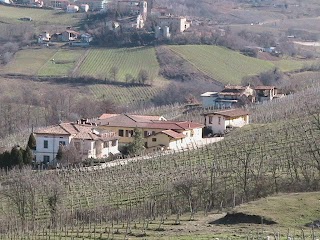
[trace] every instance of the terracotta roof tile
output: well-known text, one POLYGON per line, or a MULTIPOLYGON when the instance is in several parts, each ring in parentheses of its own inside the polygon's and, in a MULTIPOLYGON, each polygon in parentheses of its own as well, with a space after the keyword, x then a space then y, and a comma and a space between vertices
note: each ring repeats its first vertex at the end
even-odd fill
POLYGON ((190 122, 184 122, 168 121, 152 120, 153 116, 150 119, 149 116, 136 117, 139 115, 134 115, 134 117, 131 115, 122 114, 117 116, 106 119, 97 120, 96 123, 99 125, 103 126, 124 127, 132 128, 136 127, 141 128, 161 129, 182 130, 198 128, 201 128, 205 126, 203 125, 198 123, 190 122))
POLYGON ((169 130, 165 130, 163 131, 162 131, 156 134, 162 133, 168 135, 168 136, 173 138, 176 139, 181 139, 186 137, 187 136, 181 133, 175 132, 177 131, 169 130))
POLYGON ((72 123, 61 123, 61 124, 40 129, 35 132, 35 134, 48 135, 68 135, 75 139, 92 140, 105 140, 103 141, 118 139, 118 136, 115 135, 115 133, 103 131, 95 131, 94 127, 90 125, 83 125, 72 123), (101 134, 95 134, 99 132, 101 134))

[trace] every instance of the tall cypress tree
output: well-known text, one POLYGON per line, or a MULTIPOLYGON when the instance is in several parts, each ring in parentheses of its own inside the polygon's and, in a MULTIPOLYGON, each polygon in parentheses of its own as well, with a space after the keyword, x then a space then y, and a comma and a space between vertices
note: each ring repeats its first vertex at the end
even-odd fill
POLYGON ((31 165, 33 160, 33 154, 29 146, 27 146, 24 152, 23 157, 23 163, 26 165, 31 165))
POLYGON ((134 137, 133 142, 128 145, 128 151, 130 155, 136 155, 141 154, 144 149, 144 140, 142 135, 142 131, 140 129, 136 128, 134 130, 134 137))
POLYGON ((35 150, 36 150, 36 141, 35 137, 33 133, 31 133, 28 140, 28 144, 26 145, 28 145, 30 149, 35 150))
POLYGON ((17 166, 18 164, 21 169, 23 165, 23 150, 18 146, 16 146, 12 148, 11 152, 10 156, 11 155, 12 166, 17 166))

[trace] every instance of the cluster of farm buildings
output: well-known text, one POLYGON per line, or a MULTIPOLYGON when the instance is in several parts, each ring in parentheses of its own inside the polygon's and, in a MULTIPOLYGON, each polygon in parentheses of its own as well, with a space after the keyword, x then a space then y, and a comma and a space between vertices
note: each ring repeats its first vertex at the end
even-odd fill
POLYGON ((58 150, 61 145, 66 146, 73 145, 80 155, 81 159, 99 159, 106 158, 119 153, 119 149, 134 141, 134 133, 137 128, 142 134, 145 152, 150 152, 168 150, 178 150, 187 148, 191 145, 196 145, 203 141, 204 132, 204 128, 212 134, 224 135, 229 129, 236 128, 249 124, 249 112, 241 108, 228 104, 237 102, 242 97, 246 97, 251 100, 258 101, 269 101, 277 96, 276 88, 272 86, 260 86, 255 88, 256 94, 248 94, 250 86, 227 86, 220 93, 202 94, 205 104, 208 104, 208 98, 212 97, 211 107, 216 107, 216 100, 223 109, 214 109, 203 114, 203 123, 199 123, 190 121, 169 121, 162 116, 135 115, 125 114, 102 114, 100 117, 92 119, 83 119, 76 122, 68 123, 61 123, 57 125, 43 128, 34 132, 36 139, 36 149, 35 154, 37 163, 55 164, 58 150), (224 107, 220 103, 225 103, 224 107), (224 102, 222 98, 226 98, 224 102))

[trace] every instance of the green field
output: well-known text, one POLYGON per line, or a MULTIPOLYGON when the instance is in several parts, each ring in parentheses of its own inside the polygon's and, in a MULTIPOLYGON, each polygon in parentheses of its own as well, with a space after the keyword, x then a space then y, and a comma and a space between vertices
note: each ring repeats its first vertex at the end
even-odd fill
POLYGON ((149 102, 152 98, 161 88, 157 87, 149 86, 135 86, 129 87, 121 86, 109 85, 97 84, 99 85, 94 85, 90 86, 90 88, 94 96, 98 99, 110 99, 116 103, 121 105, 126 104, 134 105, 137 104, 141 104, 149 102))
POLYGON ((83 15, 79 13, 80 14, 68 14, 63 11, 53 10, 47 10, 39 8, 24 8, 12 7, 0 5, 0 19, 1 23, 23 23, 19 18, 27 17, 31 17, 33 21, 27 22, 33 25, 48 25, 52 24, 52 25, 56 24, 63 25, 73 25, 77 24, 83 15))
POLYGON ((80 66, 78 74, 82 76, 92 76, 103 79, 108 77, 110 74, 110 69, 113 67, 117 67, 119 71, 118 74, 118 81, 125 81, 126 74, 130 74, 136 78, 140 70, 144 69, 149 73, 150 79, 154 79, 158 76, 159 66, 154 48, 147 48, 143 48, 101 49, 91 49, 89 53, 80 66))
POLYGON ((256 75, 260 73, 277 67, 284 71, 291 71, 303 68, 306 64, 314 62, 312 61, 282 60, 278 61, 269 61, 261 60, 245 56, 237 52, 229 50, 228 49, 216 46, 198 45, 188 45, 186 46, 167 46, 174 52, 186 60, 198 69, 216 80, 226 84, 240 84, 243 77, 252 75, 256 75))
POLYGON ((48 61, 53 57, 58 50, 56 49, 41 48, 39 49, 29 49, 18 51, 15 55, 13 60, 8 64, 4 67, 3 71, 4 73, 32 75, 37 75, 38 70, 48 61))
POLYGON ((186 46, 169 46, 169 48, 182 57, 188 61, 194 66, 198 69, 216 80, 226 84, 240 84, 242 78, 251 75, 255 75, 271 69, 275 66, 269 62, 248 57, 241 55, 240 53, 216 46, 212 46, 198 45, 190 46, 186 46))
POLYGON ((142 48, 120 49, 91 49, 86 51, 82 49, 53 49, 44 48, 40 49, 28 49, 17 52, 13 60, 3 68, 3 73, 15 73, 28 75, 51 76, 64 76, 69 74, 74 71, 77 76, 88 76, 103 79, 110 77, 110 69, 113 67, 117 67, 119 71, 117 75, 117 80, 125 82, 125 76, 129 74, 136 78, 140 70, 145 70, 148 72, 150 80, 159 80, 158 74, 159 70, 159 64, 157 60, 154 48, 142 48), (53 63, 52 59, 56 60, 53 63))
POLYGON ((84 54, 85 50, 79 49, 75 50, 71 50, 65 49, 67 50, 60 50, 55 53, 38 71, 38 75, 43 76, 53 76, 70 75, 73 69, 74 69, 79 58, 84 54), (50 60, 54 59, 54 61, 50 60))
POLYGON ((37 75, 44 76, 61 76, 68 75, 74 68, 79 58, 84 54, 84 50, 53 49, 45 48, 40 49, 28 49, 17 52, 13 60, 9 64, 4 67, 3 72, 13 74, 37 75), (51 60, 54 59, 54 62, 51 60))

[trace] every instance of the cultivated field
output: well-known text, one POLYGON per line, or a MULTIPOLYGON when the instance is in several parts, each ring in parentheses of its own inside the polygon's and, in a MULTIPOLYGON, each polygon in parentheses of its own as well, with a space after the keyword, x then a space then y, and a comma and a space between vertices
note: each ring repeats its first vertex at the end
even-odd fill
POLYGON ((49 61, 55 54, 58 50, 56 49, 41 48, 39 49, 29 49, 18 51, 15 55, 13 60, 3 68, 3 73, 9 74, 18 74, 33 75, 37 75, 39 69, 49 61))
POLYGON ((126 75, 129 74, 136 79, 140 70, 146 70, 149 75, 150 82, 162 79, 158 78, 159 64, 157 60, 154 48, 109 49, 94 49, 84 50, 79 48, 74 49, 42 48, 40 49, 30 49, 22 50, 16 53, 14 59, 7 65, 3 69, 3 73, 48 76, 64 76, 69 75, 88 76, 103 79, 110 79, 110 69, 114 67, 118 67, 117 81, 125 81, 126 75))
POLYGON ((213 46, 189 45, 191 46, 169 46, 169 48, 191 63, 197 68, 207 74, 214 79, 223 83, 228 84, 240 84, 243 77, 250 75, 255 75, 271 69, 275 66, 269 62, 248 57, 244 56, 239 53, 232 51, 226 49, 221 47, 213 46))
POLYGON ((75 67, 79 58, 83 55, 85 51, 81 49, 73 50, 66 49, 48 48, 42 48, 38 49, 29 49, 18 51, 15 55, 13 60, 7 65, 3 69, 3 73, 10 74, 36 75, 41 76, 63 76, 70 75, 72 71, 75 67))
MULTIPOLYGON (((299 191, 299 189, 311 189, 318 180, 317 159, 312 158, 312 152, 316 150, 319 132, 309 133, 315 126, 305 118, 303 124, 299 121, 288 121, 284 123, 255 125, 241 129, 230 135, 223 141, 192 151, 188 151, 167 155, 158 155, 135 162, 95 171, 88 169, 33 173, 16 172, 9 175, 19 183, 30 183, 37 197, 32 199, 38 211, 32 213, 26 205, 28 224, 35 226, 34 234, 31 230, 27 234, 44 239, 64 237, 86 239, 91 238, 112 238, 117 239, 147 237, 147 239, 208 239, 213 237, 241 239, 249 235, 264 237, 276 231, 284 238, 288 233, 301 236, 301 229, 309 230, 304 225, 316 219, 317 215, 311 212, 317 209, 316 203, 320 198, 316 195, 307 195, 308 200, 302 200, 302 195, 291 201, 285 196, 288 202, 285 208, 277 212, 283 205, 281 198, 270 198, 269 204, 252 207, 240 206, 237 211, 254 214, 273 219, 278 224, 271 226, 245 225, 219 226, 207 224, 221 215, 210 215, 202 220, 201 214, 207 214, 208 209, 222 210, 249 200, 266 196, 278 191, 299 191), (47 198, 58 196, 59 214, 54 220, 47 198), (292 222, 289 223, 290 211, 302 206, 306 208, 313 205, 313 207, 305 211, 302 207, 295 215, 291 215, 292 222), (297 216, 300 221, 293 221, 297 216), (38 217, 32 219, 32 214, 38 217), (197 221, 187 221, 193 218, 197 221), (188 189, 189 193, 182 189, 188 189)), ((7 205, 10 199, 3 196, 2 203, 3 213, 0 218, 0 226, 3 230, 3 238, 11 238, 17 230, 9 226, 20 226, 22 220, 15 212, 15 204, 7 205)), ((8 178, 8 175, 1 175, 2 181, 8 178)), ((30 193, 24 192, 27 198, 30 193)))
POLYGON ((71 50, 65 49, 61 49, 57 51, 52 55, 51 59, 47 60, 45 64, 41 66, 41 68, 37 71, 37 75, 42 76, 68 76, 72 75, 72 72, 81 57, 85 52, 86 51, 81 49, 71 50))
POLYGON ((154 95, 156 95, 158 91, 162 89, 161 87, 147 86, 122 86, 108 85, 99 84, 90 86, 90 88, 94 96, 98 99, 109 99, 113 101, 118 105, 131 105, 129 106, 136 105, 141 105, 148 104, 154 95))
POLYGON ((12 7, 0 5, 0 21, 5 24, 10 23, 19 23, 23 22, 18 18, 29 17, 33 18, 30 24, 39 26, 40 25, 56 25, 54 24, 63 25, 76 25, 83 16, 84 15, 80 13, 74 14, 68 14, 63 11, 53 10, 48 10, 36 8, 22 8, 12 7))
POLYGON ((277 61, 269 61, 261 60, 245 56, 237 52, 229 50, 228 49, 216 46, 198 45, 190 45, 186 46, 167 46, 177 54, 186 60, 198 69, 216 80, 226 84, 240 84, 243 77, 252 75, 256 75, 260 73, 277 67, 283 71, 291 71, 303 68, 306 65, 314 63, 314 61, 281 60, 277 61))
POLYGON ((119 71, 118 74, 118 81, 125 81, 125 76, 129 74, 136 78, 140 70, 145 70, 149 73, 150 79, 154 79, 158 76, 159 66, 156 56, 155 49, 151 47, 146 48, 140 47, 142 48, 106 49, 91 49, 89 53, 86 57, 82 63, 79 68, 78 75, 85 76, 92 76, 103 79, 110 77, 110 68, 117 67, 119 71))

